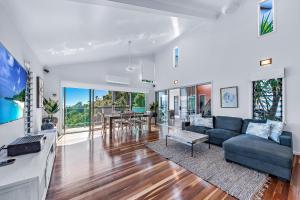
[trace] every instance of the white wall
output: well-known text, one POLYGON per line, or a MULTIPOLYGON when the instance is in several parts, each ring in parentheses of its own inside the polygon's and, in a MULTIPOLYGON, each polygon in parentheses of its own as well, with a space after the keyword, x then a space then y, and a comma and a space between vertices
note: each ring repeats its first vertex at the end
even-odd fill
MULTIPOLYGON (((34 93, 33 104, 33 118, 34 126, 33 128, 36 133, 40 129, 41 125, 41 121, 42 109, 36 109, 36 99, 35 95, 36 93, 36 89, 35 84, 36 76, 39 76, 43 78, 43 74, 39 63, 32 51, 23 39, 14 25, 8 14, 0 3, 0 23, 1 27, 0 32, 0 41, 16 59, 20 64, 24 66, 24 60, 30 61, 30 67, 34 73, 34 88, 33 95, 34 93)), ((7 144, 17 138, 17 137, 24 136, 24 118, 16 121, 2 125, 0 125, 0 146, 7 144)))
POLYGON ((147 79, 154 79, 154 70, 153 72, 154 64, 154 59, 150 56, 143 57, 139 57, 134 59, 133 65, 139 65, 143 66, 141 71, 141 67, 137 67, 135 71, 131 72, 125 71, 128 64, 128 58, 122 58, 99 62, 85 63, 76 64, 60 66, 50 67, 50 73, 45 76, 46 83, 47 93, 52 93, 57 92, 59 82, 63 82, 69 85, 73 83, 78 86, 82 83, 82 85, 86 84, 91 85, 95 85, 99 90, 99 87, 103 89, 110 89, 115 88, 119 90, 128 91, 132 90, 135 91, 142 91, 147 92, 151 88, 149 85, 141 83, 140 79, 146 76, 147 79), (106 82, 106 75, 117 76, 123 78, 128 79, 129 85, 110 84, 106 82))
POLYGON ((300 151, 300 123, 299 119, 300 107, 299 101, 300 95, 298 87, 300 74, 300 58, 299 54, 300 50, 300 13, 298 10, 300 6, 300 0, 276 0, 276 9, 277 31, 264 37, 258 37, 257 24, 257 1, 251 1, 249 0, 234 14, 223 17, 211 27, 206 27, 205 31, 201 28, 183 36, 178 40, 156 54, 156 82, 157 86, 156 90, 171 88, 173 80, 179 80, 179 85, 186 85, 213 81, 213 115, 222 115, 237 116, 246 118, 251 117, 251 78, 252 74, 257 74, 264 73, 258 64, 260 59, 268 57, 273 57, 273 64, 269 69, 279 69, 284 67, 286 70, 286 106, 285 119, 287 123, 287 129, 293 131, 293 136, 294 150, 299 153, 300 151), (224 109, 220 108, 220 104, 219 89, 228 86, 239 86, 239 108, 235 109, 224 109), (174 46, 179 46, 181 54, 179 68, 172 68, 172 50, 174 46))

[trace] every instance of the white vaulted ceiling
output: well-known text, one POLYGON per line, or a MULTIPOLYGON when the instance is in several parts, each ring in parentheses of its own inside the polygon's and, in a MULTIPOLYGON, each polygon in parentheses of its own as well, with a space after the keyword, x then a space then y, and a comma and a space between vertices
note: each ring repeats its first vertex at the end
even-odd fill
POLYGON ((132 51, 135 55, 143 55, 150 54, 194 27, 209 24, 218 19, 227 8, 236 6, 236 0, 142 0, 20 0, 0 0, 1 9, 5 9, 14 22, 21 34, 40 60, 42 64, 51 66, 104 60, 128 55, 128 40, 133 40, 132 51))

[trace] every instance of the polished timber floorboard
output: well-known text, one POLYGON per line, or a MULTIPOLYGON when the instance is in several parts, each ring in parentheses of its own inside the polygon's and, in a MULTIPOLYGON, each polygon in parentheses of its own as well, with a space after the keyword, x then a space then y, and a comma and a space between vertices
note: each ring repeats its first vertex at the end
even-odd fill
MULTIPOLYGON (((57 149, 57 154, 46 200, 50 200, 55 199, 59 200, 76 199, 103 199, 107 200, 120 199, 156 199, 160 200, 169 199, 234 199, 234 198, 188 171, 174 163, 165 159, 145 146, 143 142, 153 141, 157 140, 160 134, 158 130, 154 132, 140 137, 133 137, 129 135, 116 136, 111 140, 107 137, 95 135, 93 140, 87 140, 87 134, 82 133, 71 135, 65 138, 61 139, 60 144, 57 149)), ((300 199, 300 157, 295 157, 294 162, 293 177, 290 183, 285 183, 273 177, 268 188, 264 194, 264 199, 300 199)))

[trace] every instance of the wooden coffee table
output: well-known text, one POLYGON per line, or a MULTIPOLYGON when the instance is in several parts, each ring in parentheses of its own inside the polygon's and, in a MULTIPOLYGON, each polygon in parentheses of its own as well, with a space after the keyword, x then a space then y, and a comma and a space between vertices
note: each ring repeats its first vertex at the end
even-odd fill
POLYGON ((208 141, 209 145, 209 149, 210 147, 210 145, 209 136, 207 135, 193 132, 182 130, 178 128, 169 128, 169 129, 168 133, 165 134, 166 138, 166 147, 168 144, 168 139, 170 139, 186 145, 191 146, 191 155, 193 158, 193 149, 194 145, 208 141))

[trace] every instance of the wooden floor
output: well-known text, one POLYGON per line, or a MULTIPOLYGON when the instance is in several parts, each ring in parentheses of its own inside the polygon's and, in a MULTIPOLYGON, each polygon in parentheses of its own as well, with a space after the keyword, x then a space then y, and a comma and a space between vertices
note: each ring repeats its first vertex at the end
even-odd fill
MULTIPOLYGON (((108 200, 119 199, 157 199, 161 200, 168 199, 235 199, 218 188, 204 181, 195 175, 174 163, 161 157, 156 153, 145 146, 143 142, 154 141, 159 138, 159 130, 141 137, 121 136, 115 137, 112 141, 107 137, 96 137, 92 140, 83 140, 81 135, 79 140, 74 140, 71 142, 60 141, 63 145, 57 147, 57 154, 48 193, 46 199, 50 200, 55 199, 59 200, 80 199, 103 199, 108 200)), ((268 188, 264 195, 264 199, 286 199, 293 200, 300 199, 300 157, 295 157, 294 162, 293 177, 290 183, 286 183, 274 178, 268 188)))

